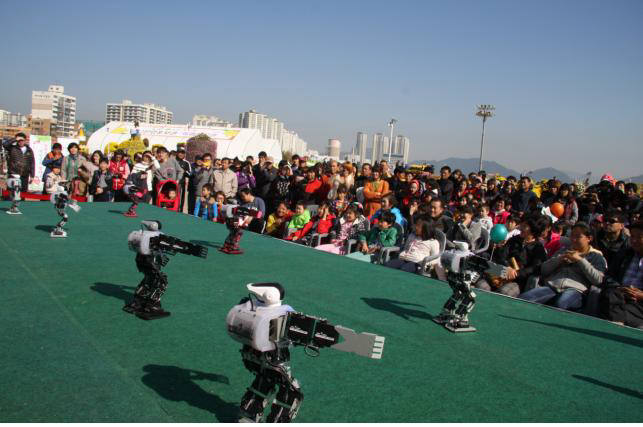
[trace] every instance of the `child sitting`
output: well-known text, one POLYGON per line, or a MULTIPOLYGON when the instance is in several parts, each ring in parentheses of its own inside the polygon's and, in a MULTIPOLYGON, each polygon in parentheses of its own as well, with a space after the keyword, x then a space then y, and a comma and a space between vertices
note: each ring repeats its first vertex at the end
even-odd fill
POLYGON ((161 207, 167 208, 171 208, 170 209, 174 207, 177 195, 177 190, 175 189, 171 189, 167 191, 167 196, 165 197, 165 201, 161 202, 161 207))
POLYGON ((215 221, 218 215, 218 207, 214 200, 212 196, 212 184, 205 184, 202 188, 201 192, 201 196, 196 201, 195 205, 194 216, 210 221, 215 221))
POLYGON ((350 199, 349 197, 347 188, 345 184, 340 184, 337 189, 336 197, 331 203, 330 207, 330 211, 334 216, 338 218, 343 216, 344 212, 350 203, 350 199))
POLYGON ((491 213, 490 216, 494 225, 497 224, 505 224, 510 214, 510 211, 505 210, 507 202, 505 198, 499 196, 495 200, 493 204, 494 209, 491 213))
POLYGON ((381 248, 386 247, 394 246, 397 240, 397 229, 393 226, 395 223, 395 216, 391 211, 386 211, 381 214, 377 226, 371 229, 367 232, 362 232, 359 237, 358 251, 347 255, 348 257, 362 261, 366 261, 370 262, 374 261, 381 248))
MULTIPOLYGON (((415 273, 419 272, 420 264, 426 257, 438 254, 440 249, 439 243, 434 237, 434 230, 432 222, 421 219, 414 224, 414 232, 409 235, 404 248, 399 254, 398 259, 389 260, 385 265, 392 268, 415 273)), ((440 263, 440 259, 438 258, 430 262, 431 269, 440 263)))
POLYGON ((505 224, 505 225, 508 231, 505 241, 509 240, 510 238, 520 234, 520 230, 518 227, 521 221, 519 217, 516 215, 509 215, 505 224))
POLYGON ((346 254, 345 247, 346 242, 350 239, 358 239, 360 234, 369 230, 370 226, 369 220, 361 214, 361 208, 356 204, 352 204, 346 208, 342 218, 336 222, 330 234, 331 243, 317 246, 316 249, 331 253, 342 255, 346 254))
POLYGON ((489 214, 490 212, 489 205, 486 203, 482 203, 477 210, 478 215, 478 221, 482 227, 489 231, 490 231, 493 226, 493 221, 489 214))
POLYGON ((335 216, 330 211, 330 205, 328 201, 322 201, 319 206, 317 214, 302 228, 291 234, 287 239, 288 240, 296 241, 302 244, 309 245, 313 233, 325 234, 330 232, 335 220, 335 216))
POLYGON ((215 206, 216 207, 215 212, 215 222, 225 224, 226 220, 225 215, 222 214, 223 210, 223 207, 225 203, 225 195, 222 191, 218 191, 213 194, 215 195, 210 196, 210 199, 215 206))
POLYGON ((51 194, 55 192, 58 186, 63 180, 61 173, 61 168, 60 164, 53 163, 52 167, 52 171, 46 176, 46 184, 45 186, 47 194, 51 194))
POLYGON ((287 238, 291 237, 292 234, 303 228, 311 219, 310 212, 305 209, 304 201, 300 201, 296 203, 295 209, 295 213, 292 218, 288 225, 287 238))

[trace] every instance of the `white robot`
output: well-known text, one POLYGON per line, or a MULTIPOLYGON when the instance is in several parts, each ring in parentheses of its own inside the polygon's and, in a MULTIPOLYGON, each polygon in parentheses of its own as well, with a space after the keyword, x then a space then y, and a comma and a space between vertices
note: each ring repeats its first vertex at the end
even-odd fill
POLYGON ((19 209, 19 205, 21 198, 21 187, 22 183, 21 180, 20 175, 13 174, 8 177, 6 182, 8 191, 9 191, 11 196, 12 204, 10 208, 6 213, 12 215, 19 215, 23 213, 19 209))
POLYGON ((65 210, 68 207, 77 213, 81 208, 76 202, 76 201, 70 198, 65 187, 59 184, 50 198, 51 203, 55 206, 57 212, 61 219, 50 234, 51 238, 67 238, 67 233, 63 228, 68 220, 68 216, 65 210))
POLYGON ((299 383, 291 374, 289 349, 293 346, 304 346, 304 352, 311 356, 318 356, 320 347, 328 347, 379 360, 382 356, 385 338, 369 333, 357 334, 354 330, 329 324, 326 319, 319 318, 296 312, 289 305, 281 305, 286 292, 279 283, 251 283, 246 286, 250 294, 230 310, 226 319, 228 333, 235 340, 243 344, 241 351, 243 363, 247 369, 255 375, 255 379, 242 398, 240 406, 241 415, 240 422, 291 422, 296 416, 303 398, 299 383), (270 413, 264 416, 264 410, 271 404, 270 413))
POLYGON ((468 314, 474 309, 476 295, 472 290, 472 285, 480 278, 482 273, 487 273, 495 276, 506 277, 506 267, 496 264, 476 255, 469 250, 467 242, 453 242, 457 249, 445 251, 440 259, 440 263, 447 273, 447 281, 454 292, 444 305, 441 313, 433 318, 434 322, 443 325, 452 332, 475 332, 475 328, 469 324, 468 314))

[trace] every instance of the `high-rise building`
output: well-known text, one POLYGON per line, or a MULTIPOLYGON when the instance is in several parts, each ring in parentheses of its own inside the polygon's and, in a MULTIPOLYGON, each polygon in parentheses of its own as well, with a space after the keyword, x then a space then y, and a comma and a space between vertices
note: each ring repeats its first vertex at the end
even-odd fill
POLYGON ((368 134, 363 132, 357 132, 357 138, 354 155, 359 159, 359 163, 365 163, 366 159, 366 155, 368 142, 368 134))
POLYGON ((192 126, 215 127, 224 127, 228 128, 232 127, 232 123, 226 120, 220 118, 216 116, 200 115, 194 115, 192 119, 192 126))
POLYGON ((384 138, 382 133, 376 133, 373 137, 373 143, 371 163, 373 164, 381 159, 383 154, 383 138, 384 138))
POLYGON ((288 151, 294 154, 304 154, 307 150, 307 143, 299 137, 297 133, 290 131, 286 129, 284 123, 277 119, 252 109, 239 114, 239 128, 246 128, 257 129, 261 131, 263 137, 267 139, 274 139, 279 141, 282 147, 282 151, 288 151))
POLYGON ((341 144, 340 140, 336 139, 329 139, 328 142, 328 156, 337 159, 339 159, 340 156, 341 144))
POLYGON ((410 146, 410 139, 402 135, 398 135, 396 138, 396 147, 399 149, 395 153, 396 155, 401 157, 401 159, 404 164, 408 164, 409 160, 410 146))
POLYGON ((51 124, 48 135, 65 137, 72 136, 74 132, 74 127, 76 120, 76 99, 75 97, 64 94, 64 86, 56 85, 50 85, 47 91, 32 91, 32 109, 31 116, 32 120, 50 120, 51 124))
POLYGON ((108 103, 106 107, 106 123, 117 121, 146 123, 157 124, 172 124, 173 118, 173 113, 163 106, 151 103, 139 104, 133 104, 131 100, 124 99, 120 104, 116 103, 108 103))

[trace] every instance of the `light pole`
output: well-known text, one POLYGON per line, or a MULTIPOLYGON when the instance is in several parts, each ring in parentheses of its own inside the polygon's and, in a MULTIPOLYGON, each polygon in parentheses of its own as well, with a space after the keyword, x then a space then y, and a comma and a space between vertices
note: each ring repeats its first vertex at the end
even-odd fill
POLYGON ((483 170, 482 169, 483 147, 484 141, 484 136, 485 124, 486 120, 494 115, 493 111, 496 109, 493 105, 482 104, 484 105, 478 105, 476 115, 482 118, 482 130, 481 143, 479 163, 479 171, 483 170))
POLYGON ((388 150, 388 160, 389 166, 390 168, 391 156, 392 141, 393 135, 393 130, 394 126, 397 121, 397 120, 393 118, 389 121, 388 125, 390 128, 390 134, 388 150))

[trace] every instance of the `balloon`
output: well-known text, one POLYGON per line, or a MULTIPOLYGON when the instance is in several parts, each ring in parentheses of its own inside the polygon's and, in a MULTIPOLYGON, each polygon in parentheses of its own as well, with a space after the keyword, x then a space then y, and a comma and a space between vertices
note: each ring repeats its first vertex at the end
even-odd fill
POLYGON ((563 215, 565 210, 563 205, 558 202, 556 202, 550 205, 550 212, 555 216, 560 219, 563 215))
POLYGON ((499 243, 503 242, 506 238, 508 233, 508 231, 504 224, 497 224, 495 225, 494 225, 490 232, 490 240, 494 243, 499 243))

